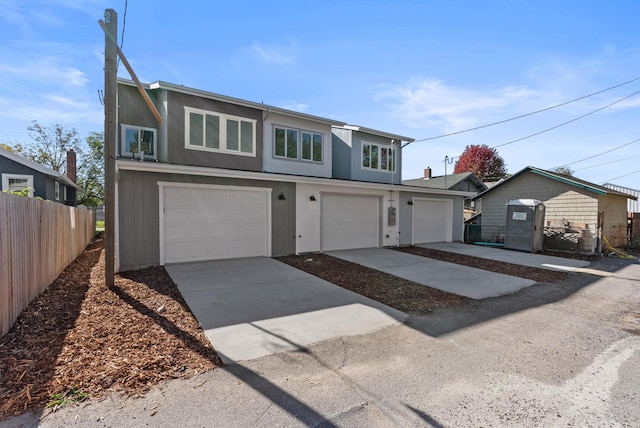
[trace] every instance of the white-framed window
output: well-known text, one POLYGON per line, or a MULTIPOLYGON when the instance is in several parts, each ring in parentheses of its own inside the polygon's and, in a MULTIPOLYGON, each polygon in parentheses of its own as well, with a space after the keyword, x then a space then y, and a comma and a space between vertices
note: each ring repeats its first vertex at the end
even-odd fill
POLYGON ((56 181, 57 182, 54 182, 55 195, 55 199, 56 201, 60 200, 60 183, 56 181))
POLYGON ((256 120, 189 107, 185 107, 185 148, 195 150, 209 151, 248 156, 255 156, 256 148, 256 120))
POLYGON ((156 129, 131 125, 122 124, 121 129, 121 156, 129 156, 138 159, 142 159, 146 157, 156 159, 157 146, 156 135, 156 129))
POLYGON ((27 188, 29 193, 28 196, 33 197, 34 188, 33 187, 33 175, 28 175, 2 173, 2 190, 10 192, 20 192, 27 188))
POLYGON ((274 156, 287 159, 308 161, 320 163, 323 161, 323 142, 324 138, 323 134, 315 132, 280 126, 276 125, 274 128, 274 156))
POLYGON ((396 171, 396 153, 394 147, 368 143, 362 143, 362 162, 361 164, 363 169, 369 169, 392 172, 396 171))

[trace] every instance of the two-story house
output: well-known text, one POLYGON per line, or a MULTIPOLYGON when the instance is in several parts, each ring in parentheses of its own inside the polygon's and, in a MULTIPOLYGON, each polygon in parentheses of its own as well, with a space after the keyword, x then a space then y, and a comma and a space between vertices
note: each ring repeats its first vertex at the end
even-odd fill
POLYGON ((401 186, 401 144, 412 140, 407 137, 350 125, 342 122, 164 82, 147 84, 144 88, 163 118, 160 126, 131 81, 120 79, 118 83, 118 125, 116 203, 116 258, 119 271, 167 263, 256 256, 272 256, 344 249, 404 245, 421 242, 462 240, 463 200, 469 193, 401 186))
POLYGON ((76 164, 75 152, 71 151, 67 154, 67 172, 70 177, 46 167, 38 163, 19 155, 0 148, 0 190, 9 192, 22 191, 27 192, 29 197, 37 197, 47 200, 72 206, 76 206, 76 194, 79 187, 75 182, 76 164))

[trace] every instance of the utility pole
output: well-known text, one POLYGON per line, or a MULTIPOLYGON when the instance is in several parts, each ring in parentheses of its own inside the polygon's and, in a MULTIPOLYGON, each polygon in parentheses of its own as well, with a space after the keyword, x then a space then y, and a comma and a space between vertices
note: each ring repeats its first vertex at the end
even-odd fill
POLYGON ((115 175, 116 108, 117 50, 117 13, 112 9, 105 9, 104 17, 105 29, 105 64, 104 68, 105 74, 104 102, 105 112, 104 137, 105 193, 104 191, 105 213, 105 281, 108 288, 114 287, 115 263, 115 175))

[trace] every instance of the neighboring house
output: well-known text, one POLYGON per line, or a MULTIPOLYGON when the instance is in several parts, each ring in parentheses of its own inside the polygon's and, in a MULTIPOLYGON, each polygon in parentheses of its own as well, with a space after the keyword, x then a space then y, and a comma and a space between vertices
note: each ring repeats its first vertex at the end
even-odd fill
POLYGON ((68 153, 68 168, 71 178, 12 152, 0 148, 0 159, 1 191, 17 191, 28 189, 30 197, 36 197, 72 206, 76 206, 76 194, 79 187, 75 182, 75 153, 68 153))
POLYGON ((350 125, 342 122, 163 82, 142 85, 164 119, 159 126, 132 81, 118 79, 118 122, 116 202, 116 261, 118 271, 168 263, 257 256, 273 256, 344 249, 404 245, 423 242, 461 241, 463 233, 463 199, 473 195, 469 192, 401 186, 400 146, 410 138, 350 125), (335 137, 347 135, 355 148, 347 151, 335 137))
POLYGON ((640 190, 633 189, 626 187, 620 186, 610 183, 605 183, 603 186, 610 189, 633 196, 635 198, 628 198, 627 203, 627 213, 640 213, 640 190))
POLYGON ((474 198, 482 201, 481 223, 482 227, 482 239, 486 241, 498 241, 504 238, 507 208, 507 201, 514 199, 532 199, 542 201, 545 206, 545 227, 553 231, 561 230, 563 238, 574 239, 578 251, 591 253, 595 251, 598 238, 597 228, 601 229, 603 235, 613 247, 626 245, 627 199, 633 197, 629 195, 573 177, 552 172, 533 167, 527 167, 509 178, 497 184, 474 198))
MULTIPOLYGON (((416 179, 402 180, 403 185, 424 187, 438 189, 455 190, 472 192, 474 196, 488 189, 485 183, 473 173, 469 172, 440 176, 432 176, 432 172, 431 168, 425 168, 423 177, 416 179)), ((476 212, 480 212, 480 208, 475 200, 471 197, 464 199, 465 221, 474 216, 476 212)))

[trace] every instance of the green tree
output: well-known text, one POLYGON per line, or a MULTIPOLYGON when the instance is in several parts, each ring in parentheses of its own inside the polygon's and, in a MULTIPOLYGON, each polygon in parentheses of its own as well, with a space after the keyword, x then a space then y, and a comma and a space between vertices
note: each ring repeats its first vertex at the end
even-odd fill
POLYGON ((569 167, 561 166, 562 167, 557 167, 553 169, 553 172, 557 173, 564 176, 570 177, 572 176, 574 171, 572 171, 569 167))
POLYGON ((62 167, 66 165, 66 159, 67 153, 70 149, 74 149, 79 159, 83 153, 80 139, 75 128, 69 128, 60 124, 55 124, 43 127, 35 119, 27 128, 29 136, 33 139, 32 143, 24 146, 21 151, 20 154, 26 157, 52 169, 57 172, 61 172, 62 167))
POLYGON ((12 151, 54 170, 54 171, 67 173, 66 163, 68 151, 72 149, 76 152, 76 184, 81 188, 77 191, 76 198, 77 204, 92 207, 102 204, 104 196, 104 140, 102 132, 91 132, 84 142, 79 138, 77 130, 58 123, 48 126, 41 126, 35 119, 27 129, 33 141, 26 145, 16 144, 12 146, 7 145, 12 151))
POLYGON ((503 159, 498 155, 497 150, 484 145, 468 145, 456 163, 454 169, 454 173, 472 172, 481 179, 494 179, 503 178, 506 174, 506 167, 503 159))
POLYGON ((104 140, 102 132, 92 132, 85 140, 87 148, 78 165, 77 176, 77 183, 80 188, 77 195, 77 204, 94 207, 102 204, 104 197, 104 140))

